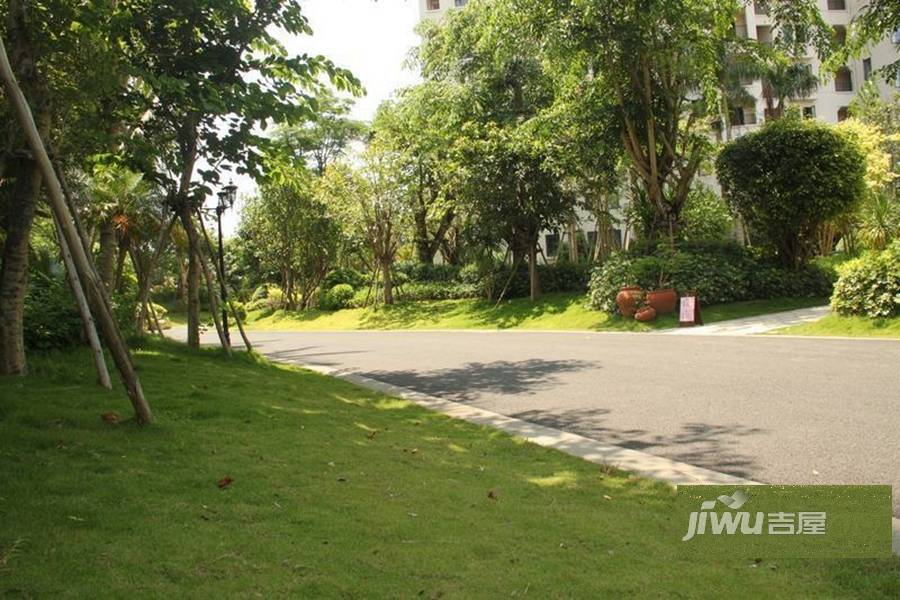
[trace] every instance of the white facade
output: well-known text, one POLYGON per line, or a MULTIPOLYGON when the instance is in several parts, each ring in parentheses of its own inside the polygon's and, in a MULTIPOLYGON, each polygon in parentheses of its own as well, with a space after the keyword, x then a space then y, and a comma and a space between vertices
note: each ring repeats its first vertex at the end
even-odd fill
MULTIPOLYGON (((889 37, 871 48, 859 59, 851 60, 846 66, 846 70, 839 76, 821 72, 821 62, 811 47, 803 60, 820 79, 818 88, 806 98, 788 101, 788 104, 800 107, 807 114, 828 123, 836 123, 847 117, 849 105, 865 82, 879 70, 900 58, 897 47, 889 37)), ((747 6, 737 19, 736 26, 739 35, 764 42, 771 41, 774 37, 772 20, 758 1, 747 6)), ((845 36, 853 19, 869 0, 817 0, 825 22, 834 27, 837 37, 845 36)), ((766 105, 763 98, 761 81, 757 80, 748 85, 747 89, 757 100, 755 105, 745 107, 742 114, 744 123, 735 127, 733 133, 738 136, 755 129, 764 121, 766 105)), ((887 101, 900 91, 895 82, 885 82, 879 78, 877 85, 883 98, 887 101)))
POLYGON ((468 0, 419 0, 420 15, 424 18, 437 19, 446 12, 455 8, 459 8, 466 5, 468 0))

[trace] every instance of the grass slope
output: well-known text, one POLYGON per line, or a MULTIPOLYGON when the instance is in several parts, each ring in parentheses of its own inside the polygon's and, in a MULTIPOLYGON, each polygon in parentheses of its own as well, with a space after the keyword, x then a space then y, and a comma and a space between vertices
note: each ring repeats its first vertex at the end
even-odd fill
POLYGON ((156 343, 137 353, 139 369, 159 424, 142 430, 128 422, 113 426, 99 419, 101 412, 126 410, 121 392, 105 392, 91 384, 90 360, 87 354, 62 354, 34 361, 31 377, 0 380, 0 595, 58 597, 512 597, 838 597, 895 598, 900 596, 900 560, 759 563, 713 555, 700 562, 679 555, 678 542, 666 533, 672 522, 672 491, 663 486, 628 476, 482 428, 433 414, 410 404, 311 373, 246 358, 228 360, 210 351, 194 355, 173 344, 156 343), (216 481, 231 476, 234 484, 219 490, 216 481))
POLYGON ((848 317, 832 314, 816 322, 803 324, 777 330, 774 334, 783 335, 824 336, 861 337, 884 338, 900 338, 900 318, 871 319, 862 317, 848 317))
MULTIPOLYGON (((504 302, 497 306, 491 302, 471 300, 415 302, 374 309, 351 309, 334 312, 308 311, 302 313, 279 311, 272 313, 252 313, 247 320, 251 329, 293 331, 317 330, 456 329, 509 329, 627 331, 645 331, 678 326, 676 316, 669 316, 647 325, 587 308, 587 297, 577 294, 551 294, 534 304, 527 299, 516 299, 504 302)), ((826 304, 826 299, 789 298, 746 302, 702 308, 704 318, 707 323, 826 304)))

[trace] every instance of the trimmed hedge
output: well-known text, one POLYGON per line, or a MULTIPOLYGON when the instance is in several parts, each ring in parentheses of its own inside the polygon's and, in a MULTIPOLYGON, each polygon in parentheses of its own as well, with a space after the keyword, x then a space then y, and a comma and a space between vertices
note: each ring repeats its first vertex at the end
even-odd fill
POLYGON ((873 318, 900 317, 900 241, 894 243, 882 252, 868 254, 843 265, 831 301, 832 308, 841 315, 855 315, 873 318))
POLYGON ((784 297, 813 297, 830 295, 833 287, 834 274, 818 266, 808 266, 798 270, 789 270, 780 267, 769 259, 747 251, 736 244, 684 244, 672 249, 660 247, 651 255, 642 255, 638 252, 616 254, 594 270, 590 284, 590 303, 593 308, 612 313, 616 311, 615 297, 623 285, 636 285, 646 289, 658 288, 662 280, 681 294, 697 289, 704 304, 719 304, 750 300, 784 297))

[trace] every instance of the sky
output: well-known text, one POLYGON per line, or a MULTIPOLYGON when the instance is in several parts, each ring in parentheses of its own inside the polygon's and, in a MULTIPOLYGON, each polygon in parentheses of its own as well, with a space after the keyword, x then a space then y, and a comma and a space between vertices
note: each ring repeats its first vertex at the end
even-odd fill
MULTIPOLYGON (((418 82, 417 74, 403 67, 409 52, 419 41, 414 31, 419 19, 418 0, 303 0, 303 10, 314 32, 313 36, 294 37, 288 36, 281 40, 292 53, 320 54, 332 60, 337 66, 349 69, 361 81, 367 92, 366 96, 358 99, 353 109, 352 116, 363 121, 371 119, 380 103, 390 98, 396 90, 418 82)), ((223 222, 226 236, 234 234, 239 223, 241 203, 239 199, 234 210, 227 212, 223 222)), ((236 177, 234 183, 239 187, 238 196, 254 194, 255 186, 251 179, 236 177)))

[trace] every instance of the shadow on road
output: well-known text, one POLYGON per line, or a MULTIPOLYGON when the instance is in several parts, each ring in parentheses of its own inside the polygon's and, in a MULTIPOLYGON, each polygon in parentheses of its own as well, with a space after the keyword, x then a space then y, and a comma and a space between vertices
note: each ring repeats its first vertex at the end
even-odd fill
POLYGON ((360 374, 370 378, 459 402, 474 402, 480 394, 529 395, 539 390, 552 389, 557 382, 557 376, 564 373, 591 369, 596 370, 601 368, 598 363, 575 360, 555 360, 531 359, 517 362, 499 361, 487 363, 469 363, 458 368, 429 371, 404 370, 396 371, 373 371, 360 374))
POLYGON ((604 419, 612 412, 605 408, 586 409, 550 411, 533 410, 516 413, 509 416, 542 425, 575 433, 606 443, 630 449, 642 451, 686 463, 742 477, 751 477, 757 465, 751 456, 738 452, 738 438, 766 434, 766 430, 734 424, 729 425, 700 423, 685 423, 678 432, 672 435, 652 434, 644 429, 618 429, 604 425, 604 419))

